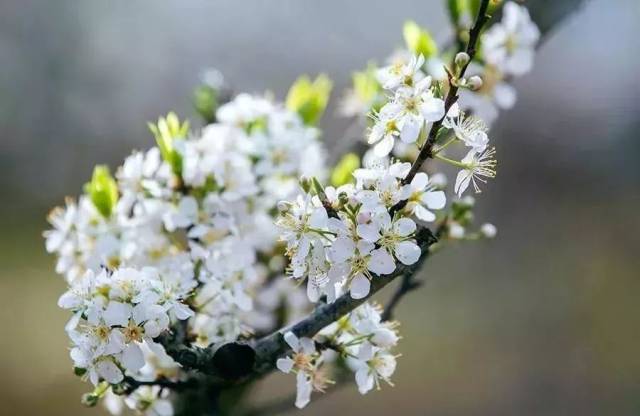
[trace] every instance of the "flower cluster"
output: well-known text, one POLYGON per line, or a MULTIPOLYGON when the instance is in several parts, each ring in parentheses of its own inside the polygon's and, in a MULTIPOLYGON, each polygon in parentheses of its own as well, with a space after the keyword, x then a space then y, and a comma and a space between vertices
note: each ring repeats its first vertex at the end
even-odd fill
POLYGON ((436 95, 437 91, 431 77, 424 74, 421 69, 424 64, 424 57, 421 55, 412 57, 409 63, 399 62, 379 70, 377 75, 384 89, 391 91, 393 97, 373 116, 375 123, 371 129, 368 141, 371 145, 375 143, 374 151, 377 157, 387 156, 394 147, 395 139, 399 138, 403 143, 415 143, 426 123, 441 119, 445 113, 444 101, 436 95))
POLYGON ((171 321, 189 319, 194 312, 182 302, 194 287, 195 283, 192 279, 177 274, 171 275, 160 275, 154 268, 145 268, 141 270, 123 268, 111 273, 104 270, 97 274, 90 270, 60 297, 58 304, 62 308, 70 310, 75 314, 65 327, 72 342, 71 356, 75 365, 96 386, 101 379, 115 385, 123 381, 124 373, 136 374, 146 365, 142 345, 162 355, 162 348, 152 340, 170 327, 171 321))
POLYGON ((428 176, 424 173, 417 174, 409 184, 402 183, 409 171, 410 163, 386 164, 379 160, 376 165, 354 171, 355 184, 322 188, 315 179, 302 183, 308 192, 291 202, 279 203, 280 215, 276 223, 282 230, 282 238, 287 244, 287 254, 291 259, 289 271, 294 280, 307 278, 307 292, 310 300, 317 302, 324 295, 330 303, 343 292, 348 290, 353 298, 358 299, 368 295, 371 282, 376 276, 392 274, 396 269, 398 263, 411 265, 418 261, 422 251, 413 238, 417 227, 414 217, 424 221, 433 221, 436 217, 430 210, 443 209, 446 199, 443 191, 436 190, 430 185, 428 176), (405 205, 391 216, 389 210, 405 205), (333 215, 329 217, 325 204, 333 215))
MULTIPOLYGON (((500 110, 510 109, 516 102, 516 92, 511 83, 515 77, 520 77, 531 70, 540 33, 525 7, 512 1, 508 1, 503 4, 502 20, 491 26, 482 36, 481 60, 473 60, 466 71, 469 78, 478 77, 475 83, 467 83, 460 96, 461 109, 481 117, 486 123, 491 124, 497 117, 500 110)), ((384 90, 397 88, 405 79, 410 82, 414 82, 416 73, 418 80, 426 75, 434 83, 447 80, 447 73, 445 69, 445 58, 452 50, 439 51, 428 32, 412 22, 407 22, 404 29, 406 48, 395 51, 389 59, 389 65, 380 69, 370 68, 354 75, 354 85, 345 98, 344 114, 348 116, 361 115, 368 115, 371 110, 376 110, 392 101, 396 101, 395 96, 387 97, 384 90), (421 55, 425 58, 416 59, 415 55, 421 55)), ((369 140, 375 142, 377 137, 387 131, 397 131, 397 127, 385 129, 382 120, 390 120, 386 111, 377 116, 376 133, 369 136, 369 140)), ((452 16, 459 29, 469 29, 471 16, 469 10, 452 16)), ((401 143, 397 143, 393 153, 398 157, 404 154, 402 143, 406 141, 397 133, 394 137, 400 137, 401 143)), ((387 149, 381 144, 380 153, 387 149)), ((388 137, 385 145, 390 146, 388 137)))
POLYGON ((540 37, 539 29, 531 19, 526 7, 513 2, 506 2, 503 7, 503 13, 502 20, 489 28, 482 36, 482 55, 485 61, 483 66, 474 61, 468 71, 470 75, 476 75, 481 77, 483 81, 482 86, 475 91, 463 91, 460 98, 460 102, 464 110, 472 112, 483 119, 488 123, 492 123, 497 117, 500 109, 506 110, 512 108, 516 101, 516 90, 511 84, 514 78, 524 75, 530 71, 532 67, 535 53, 535 49, 540 37))
MULTIPOLYGON (((149 150, 131 153, 113 175, 107 166, 97 166, 81 197, 53 210, 48 218, 53 228, 45 232, 47 251, 57 256, 56 272, 64 277, 69 289, 59 298, 59 306, 73 313, 66 327, 76 374, 91 381, 95 389, 82 400, 93 405, 102 397, 110 412, 117 415, 126 407, 142 414, 171 416, 178 383, 191 386, 201 378, 183 369, 165 352, 162 335, 172 331, 190 347, 211 348, 265 334, 284 332, 276 368, 297 378, 296 407, 305 407, 314 391, 323 392, 332 382, 331 368, 353 374, 362 395, 390 380, 396 368, 397 323, 385 321, 380 307, 365 300, 393 277, 413 271, 433 239, 422 239, 430 226, 439 240, 470 240, 495 237, 497 229, 489 223, 471 231, 474 199, 463 194, 471 187, 479 193, 481 184, 496 174, 495 150, 489 145, 488 129, 499 109, 511 107, 516 99, 510 80, 529 71, 540 34, 525 8, 507 1, 502 20, 482 34, 483 46, 470 44, 479 54, 440 50, 427 31, 410 21, 403 28, 407 49, 394 54, 389 65, 354 74, 354 87, 345 109, 371 118, 366 140, 372 147, 363 155, 348 153, 329 176, 317 124, 328 102, 331 83, 323 74, 313 80, 302 76, 291 88, 283 105, 266 96, 240 94, 229 101, 219 72, 208 72, 195 97, 196 108, 207 124, 195 130, 172 113, 149 126, 157 144, 149 150), (308 313, 311 303, 333 303, 342 295, 352 311, 310 337, 279 329, 308 313), (458 168, 452 198, 446 196, 446 176, 423 167, 426 158, 458 168), (292 353, 282 354, 285 342, 292 353), (306 291, 299 287, 306 279, 306 291)), ((471 10, 453 10, 452 16, 457 34, 468 25, 464 18, 471 10)), ((469 2, 448 2, 451 7, 471 7, 469 2)), ((274 340, 270 335, 256 342, 274 340)))
POLYGON ((290 331, 284 334, 284 339, 292 351, 291 355, 278 359, 276 365, 279 370, 287 374, 292 373, 296 374, 297 397, 295 403, 298 408, 308 405, 312 391, 324 392, 327 385, 334 383, 327 375, 325 364, 340 358, 345 361, 349 369, 355 373, 355 379, 360 393, 365 394, 374 388, 380 388, 380 380, 392 385, 390 378, 396 370, 396 356, 391 353, 391 349, 396 346, 399 339, 396 322, 383 322, 381 316, 381 308, 377 305, 365 303, 321 331, 314 339, 297 337, 290 331))
POLYGON ((302 175, 325 176, 324 153, 316 127, 305 124, 297 113, 264 97, 242 94, 217 109, 215 122, 193 132, 172 113, 150 126, 158 145, 145 152, 133 152, 112 177, 105 166, 97 167, 82 196, 76 201, 68 199, 65 208, 54 208, 49 218, 53 228, 45 233, 47 250, 57 255, 56 271, 66 278, 70 290, 60 299, 60 307, 74 311, 74 316, 67 328, 72 344, 72 360, 95 385, 102 380, 112 384, 120 383, 126 375, 141 378, 140 368, 151 367, 150 375, 164 372, 143 353, 145 348, 163 354, 163 348, 152 340, 179 320, 184 320, 197 345, 205 347, 234 340, 255 331, 270 331, 306 312, 309 305, 296 300, 297 288, 278 277, 283 275, 286 263, 282 254, 274 219, 277 201, 295 196, 298 191, 298 178, 302 175), (284 318, 280 312, 281 304, 287 308, 284 318))

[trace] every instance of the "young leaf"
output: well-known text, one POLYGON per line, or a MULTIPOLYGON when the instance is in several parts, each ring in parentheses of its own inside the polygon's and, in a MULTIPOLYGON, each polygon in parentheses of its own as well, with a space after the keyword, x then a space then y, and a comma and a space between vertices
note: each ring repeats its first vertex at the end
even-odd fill
POLYGON ((189 122, 185 121, 181 124, 176 114, 171 111, 166 118, 159 117, 157 124, 148 123, 149 128, 155 137, 158 147, 163 158, 171 167, 174 174, 181 177, 182 167, 182 157, 175 147, 175 141, 184 139, 189 131, 189 122))
POLYGON ((85 185, 85 191, 96 208, 104 218, 109 218, 118 201, 118 192, 117 183, 111 175, 108 166, 104 165, 97 165, 94 169, 91 181, 85 185))
POLYGON ((404 23, 403 31, 403 35, 408 49, 415 54, 419 55, 420 54, 427 58, 437 54, 438 50, 437 45, 427 30, 422 28, 413 21, 408 21, 404 23))
POLYGON ((289 90, 286 100, 286 105, 287 109, 298 113, 306 125, 315 125, 322 116, 327 105, 332 86, 331 80, 325 74, 321 74, 312 82, 307 75, 299 77, 289 90))
POLYGON ((345 184, 351 182, 353 178, 352 174, 356 169, 360 167, 360 160, 358 155, 354 153, 346 153, 337 164, 333 170, 331 176, 331 182, 333 186, 337 187, 345 184))

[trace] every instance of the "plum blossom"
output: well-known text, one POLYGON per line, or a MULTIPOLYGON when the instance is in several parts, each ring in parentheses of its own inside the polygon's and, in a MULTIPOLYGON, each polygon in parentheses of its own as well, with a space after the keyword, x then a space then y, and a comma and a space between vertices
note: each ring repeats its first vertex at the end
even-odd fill
POLYGON ((424 62, 424 57, 413 57, 409 63, 398 63, 386 68, 381 69, 378 74, 385 89, 393 90, 393 96, 390 101, 383 106, 378 113, 373 115, 374 124, 370 131, 368 139, 369 144, 375 144, 374 151, 377 157, 384 157, 390 153, 397 137, 404 143, 415 143, 425 124, 441 119, 444 115, 444 101, 435 95, 431 77, 423 74, 420 70, 424 62))
POLYGON ((411 193, 406 208, 420 220, 427 222, 431 222, 435 220, 437 216, 430 210, 439 210, 445 207, 446 201, 446 197, 443 191, 435 189, 427 174, 423 172, 420 172, 415 175, 410 184, 411 193))
MULTIPOLYGON (((296 407, 306 407, 314 391, 322 392, 331 382, 326 368, 337 360, 352 371, 362 395, 390 380, 397 366, 393 351, 400 339, 397 322, 382 320, 390 314, 366 300, 377 288, 418 263, 427 243, 422 237, 430 227, 436 236, 469 240, 496 236, 496 228, 488 223, 469 233, 472 215, 466 200, 453 199, 447 208, 446 178, 414 158, 424 148, 433 162, 446 162, 460 168, 452 191, 460 197, 470 185, 479 193, 479 183, 495 176, 495 150, 489 146, 488 126, 500 110, 513 106, 516 97, 510 80, 530 70, 539 31, 523 7, 507 2, 502 22, 485 32, 481 58, 469 63, 467 74, 458 80, 459 60, 452 69, 443 64, 452 61, 448 51, 440 55, 425 33, 421 48, 428 57, 402 49, 394 63, 377 70, 374 65, 359 79, 367 101, 357 108, 373 120, 366 136, 371 147, 362 159, 362 169, 353 164, 338 175, 328 175, 326 150, 319 140, 321 132, 302 112, 314 113, 326 97, 318 97, 312 86, 298 85, 296 100, 279 103, 269 95, 240 94, 232 99, 221 93, 205 119, 216 122, 191 130, 173 114, 150 125, 158 145, 127 156, 112 178, 106 166, 100 167, 77 200, 68 199, 48 216, 52 228, 44 233, 47 251, 56 255, 56 270, 69 285, 57 304, 72 315, 65 328, 70 341, 70 356, 77 374, 96 386, 92 397, 104 397, 112 413, 120 413, 125 405, 139 414, 169 416, 175 413, 171 401, 179 392, 155 384, 191 381, 192 371, 172 360, 173 350, 160 344, 167 334, 186 335, 184 343, 214 351, 227 342, 248 342, 265 334, 281 334, 291 351, 274 362, 279 371, 296 376, 296 407), (304 337, 280 328, 303 317, 318 302, 317 311, 336 301, 340 307, 351 298, 362 304, 315 334, 304 337), (459 81, 461 98, 445 117, 444 95, 459 81), (467 155, 460 161, 446 158, 443 150, 451 144, 465 149, 467 155), (455 135, 445 142, 447 134, 427 135, 433 125, 455 135), (295 108, 294 101, 301 101, 306 108, 295 108), (334 186, 322 186, 330 176, 334 186), (478 88, 469 88, 472 79, 478 88)), ((216 91, 220 88, 221 77, 217 73, 205 81, 216 91)))
POLYGON ((494 178, 496 173, 495 168, 497 163, 494 157, 495 153, 495 149, 491 148, 479 153, 472 150, 459 162, 464 166, 458 173, 454 187, 455 192, 460 198, 469 185, 472 184, 476 193, 480 193, 478 182, 486 183, 486 178, 494 178))
POLYGON ((415 55, 410 57, 408 62, 402 59, 398 59, 387 67, 381 68, 377 71, 376 76, 384 89, 393 90, 402 85, 408 86, 412 86, 418 81, 425 77, 421 70, 425 60, 422 55, 416 56, 415 55))
POLYGON ((487 30, 483 36, 484 55, 487 62, 497 67, 504 73, 509 75, 520 76, 530 71, 533 64, 533 60, 536 44, 540 37, 540 31, 532 21, 526 8, 510 1, 504 5, 502 20, 487 30))
POLYGON ((396 357, 389 353, 383 349, 376 347, 369 343, 365 343, 360 347, 357 359, 359 368, 356 373, 356 382, 360 393, 365 394, 375 387, 380 389, 380 380, 385 381, 388 385, 393 385, 390 380, 396 368, 396 357))
POLYGON ((283 336, 285 341, 293 351, 293 355, 283 358, 279 358, 276 363, 277 368, 281 371, 287 374, 292 372, 296 374, 296 395, 295 406, 299 408, 303 408, 309 403, 312 390, 323 391, 325 384, 331 381, 325 378, 320 371, 320 366, 322 362, 321 354, 317 350, 313 340, 305 337, 299 338, 292 332, 288 331, 283 336))
POLYGON ((453 129, 455 136, 474 152, 479 153, 483 152, 488 147, 489 139, 486 132, 488 128, 484 122, 479 118, 471 116, 467 116, 459 110, 457 104, 451 108, 444 121, 443 125, 448 128, 453 129))

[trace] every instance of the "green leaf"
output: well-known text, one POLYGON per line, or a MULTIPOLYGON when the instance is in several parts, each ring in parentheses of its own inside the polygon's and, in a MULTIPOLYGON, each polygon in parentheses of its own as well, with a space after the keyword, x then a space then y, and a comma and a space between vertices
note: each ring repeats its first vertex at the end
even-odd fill
POLYGON ((403 32, 404 39, 408 49, 415 54, 422 54, 426 59, 438 53, 438 48, 436 43, 426 29, 422 28, 416 23, 413 21, 408 21, 404 23, 403 32))
POLYGON ((456 26, 460 24, 460 17, 466 14, 469 15, 470 7, 469 0, 447 0, 447 4, 450 18, 452 22, 456 26))
POLYGON ((337 164, 333 170, 331 176, 331 181, 332 185, 336 187, 352 182, 353 178, 352 173, 360 167, 360 159, 358 155, 354 153, 346 153, 337 164))
MULTIPOLYGON (((481 3, 481 0, 467 0, 463 2, 466 3, 466 11, 469 12, 472 21, 475 19, 479 11, 481 3)), ((490 0, 487 9, 487 14, 491 15, 493 13, 502 5, 503 1, 501 0, 490 0)), ((462 1, 464 0, 457 0, 462 1)))
POLYGON ((148 127, 154 136, 159 149, 164 160, 171 166, 172 170, 177 176, 181 176, 182 168, 182 157, 175 147, 175 141, 184 139, 188 133, 189 129, 189 122, 185 120, 182 124, 175 113, 171 112, 165 118, 159 117, 157 124, 148 123, 148 127))
POLYGON ((354 92, 361 101, 367 103, 372 103, 377 97, 381 90, 381 86, 378 81, 375 75, 376 67, 374 64, 370 63, 364 71, 357 71, 352 74, 354 92))
POLYGON ((286 100, 286 105, 287 109, 298 113, 306 125, 315 125, 322 116, 327 105, 332 87, 332 82, 326 75, 321 74, 312 82, 307 75, 302 76, 296 80, 289 90, 286 100))
POLYGON ((106 218, 110 217, 118 201, 118 192, 117 183, 111 175, 108 166, 104 165, 97 165, 94 169, 91 181, 85 184, 85 191, 100 214, 106 218))

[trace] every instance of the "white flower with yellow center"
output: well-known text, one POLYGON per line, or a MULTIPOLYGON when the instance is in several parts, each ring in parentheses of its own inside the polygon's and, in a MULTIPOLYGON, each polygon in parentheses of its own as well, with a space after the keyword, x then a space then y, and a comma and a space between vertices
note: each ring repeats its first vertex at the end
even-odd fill
POLYGON ((446 201, 446 197, 444 192, 440 190, 436 190, 430 183, 428 175, 424 172, 420 172, 415 175, 410 184, 410 196, 406 208, 420 220, 427 222, 431 222, 435 220, 437 216, 430 210, 438 210, 444 208, 446 201))
POLYGON ((393 385, 390 380, 396 368, 396 357, 383 349, 376 347, 366 341, 360 346, 357 358, 359 363, 355 378, 360 393, 365 394, 375 387, 380 389, 380 380, 384 381, 390 385, 393 385))
POLYGON ((417 56, 413 55, 408 62, 404 60, 400 59, 388 66, 380 69, 376 72, 376 77, 384 89, 393 90, 402 85, 408 86, 412 86, 418 81, 424 77, 424 74, 420 71, 425 61, 423 55, 417 56))
POLYGON ((497 67, 506 75, 520 76, 530 71, 532 67, 536 45, 540 37, 540 31, 532 20, 526 8, 513 2, 507 2, 503 9, 503 17, 501 22, 495 24, 485 32, 482 39, 483 55, 488 63, 497 67))

